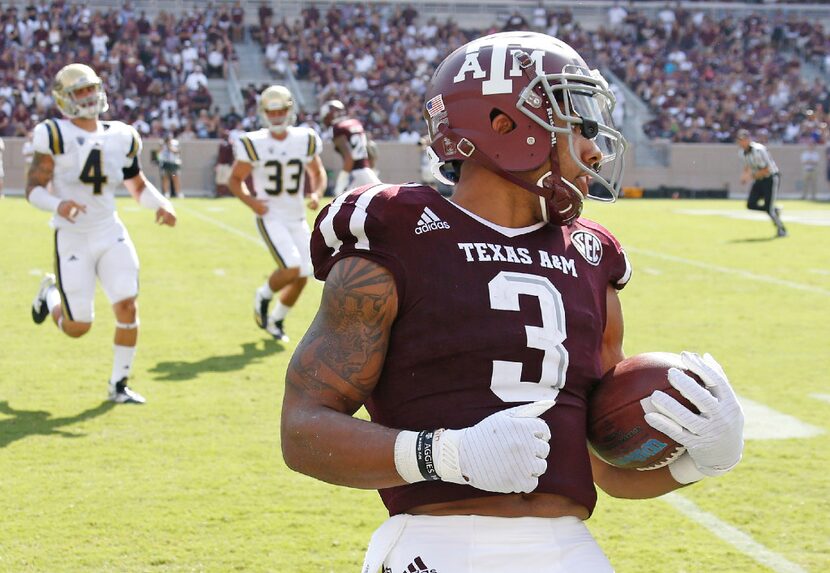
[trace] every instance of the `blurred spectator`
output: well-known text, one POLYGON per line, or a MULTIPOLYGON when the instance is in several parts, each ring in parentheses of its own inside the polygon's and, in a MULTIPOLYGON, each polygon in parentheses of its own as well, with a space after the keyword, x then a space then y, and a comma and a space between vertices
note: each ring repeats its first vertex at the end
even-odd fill
POLYGON ((528 25, 527 21, 524 17, 518 10, 514 10, 510 17, 507 20, 502 30, 505 31, 519 31, 528 29, 528 25))
POLYGON ((180 182, 179 173, 182 164, 180 146, 179 141, 168 134, 164 138, 158 151, 158 160, 161 177, 162 194, 166 197, 170 197, 183 198, 184 196, 180 188, 180 182))
POLYGON ((215 193, 216 197, 233 196, 228 186, 228 181, 231 173, 234 160, 233 143, 229 133, 224 132, 220 133, 221 142, 218 149, 217 160, 215 167, 215 180, 216 186, 215 193))

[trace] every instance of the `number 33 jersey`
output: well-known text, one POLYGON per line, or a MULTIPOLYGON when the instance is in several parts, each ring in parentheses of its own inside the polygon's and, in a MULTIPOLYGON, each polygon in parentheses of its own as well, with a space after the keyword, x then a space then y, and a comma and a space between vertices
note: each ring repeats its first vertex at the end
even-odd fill
MULTIPOLYGON (((312 237, 312 256, 317 279, 325 279, 334 264, 345 257, 362 256, 387 268, 394 277, 400 302, 381 376, 366 405, 373 421, 391 428, 414 430, 470 427, 495 412, 517 404, 553 398, 557 404, 541 416, 551 429, 549 464, 535 492, 564 495, 592 510, 596 500, 587 448, 586 409, 588 391, 602 375, 600 361, 608 287, 623 288, 632 271, 617 240, 602 226, 582 218, 570 227, 555 227, 542 223, 519 229, 503 228, 486 221, 452 203, 430 187, 376 185, 342 195, 319 214, 312 237)), ((380 494, 391 515, 418 505, 497 495, 461 485, 433 481, 380 490, 380 494)))
POLYGON ((321 139, 311 128, 288 126, 286 137, 282 140, 272 137, 268 128, 246 133, 235 142, 235 160, 251 163, 254 191, 257 198, 268 200, 268 212, 265 217, 277 216, 289 219, 305 219, 304 191, 305 167, 321 150, 321 139))
POLYGON ((118 121, 98 121, 96 132, 90 132, 78 127, 67 119, 50 119, 37 124, 32 135, 34 152, 52 156, 54 161, 53 190, 61 200, 72 200, 86 207, 86 213, 79 213, 74 224, 56 215, 51 219, 54 228, 65 228, 80 232, 101 228, 111 223, 115 218, 115 193, 124 180, 124 169, 131 168, 137 173, 138 159, 142 146, 140 137, 133 127, 118 121))

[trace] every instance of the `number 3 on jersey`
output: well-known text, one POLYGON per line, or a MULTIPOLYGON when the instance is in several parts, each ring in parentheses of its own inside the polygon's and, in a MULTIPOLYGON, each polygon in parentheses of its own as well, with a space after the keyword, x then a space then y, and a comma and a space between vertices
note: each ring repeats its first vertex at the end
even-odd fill
POLYGON ((90 150, 88 157, 81 171, 79 179, 85 184, 93 186, 93 195, 100 195, 102 192, 103 185, 107 183, 108 179, 103 173, 101 155, 100 149, 95 148, 90 150))
POLYGON ((489 284, 490 305, 493 310, 506 311, 520 311, 519 295, 535 296, 540 302, 542 326, 526 325, 527 347, 544 351, 541 376, 538 382, 521 381, 522 362, 494 360, 490 389, 504 402, 524 402, 555 399, 565 383, 569 359, 568 350, 562 345, 567 337, 564 307, 561 294, 547 278, 529 274, 502 271, 489 284))

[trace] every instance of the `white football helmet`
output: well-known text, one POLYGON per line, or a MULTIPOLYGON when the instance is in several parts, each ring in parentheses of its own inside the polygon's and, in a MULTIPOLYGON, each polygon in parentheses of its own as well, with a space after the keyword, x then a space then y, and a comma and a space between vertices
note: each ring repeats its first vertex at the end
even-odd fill
POLYGON ((346 115, 346 109, 344 104, 339 100, 328 100, 322 104, 319 114, 322 122, 326 127, 330 127, 335 120, 346 115))
POLYGON ((100 114, 108 110, 107 96, 104 90, 102 80, 91 67, 83 64, 75 63, 64 66, 56 75, 53 87, 52 94, 57 106, 67 118, 88 118, 95 119, 100 114), (96 90, 89 95, 79 100, 75 98, 75 91, 95 85, 96 90))
POLYGON ((296 118, 296 114, 294 110, 294 101, 291 92, 283 86, 278 85, 274 85, 265 89, 261 95, 258 107, 260 118, 264 126, 268 128, 273 134, 283 134, 287 129, 287 127, 294 124, 296 118), (269 118, 268 111, 281 111, 287 109, 287 113, 283 116, 281 120, 275 121, 269 118))

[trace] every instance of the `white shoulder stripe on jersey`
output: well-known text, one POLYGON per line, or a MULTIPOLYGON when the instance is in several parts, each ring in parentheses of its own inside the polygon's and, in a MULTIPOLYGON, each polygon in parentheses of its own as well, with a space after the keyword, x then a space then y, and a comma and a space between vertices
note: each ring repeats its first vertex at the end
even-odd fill
MULTIPOLYGON (((370 202, 377 194, 392 186, 388 185, 378 185, 362 193, 356 203, 356 208, 350 220, 350 232, 358 239, 357 248, 368 250, 369 246, 364 227, 366 216, 365 210, 370 202)), ((343 243, 338 237, 334 229, 334 219, 351 193, 344 193, 336 198, 332 203, 328 213, 321 223, 319 229, 328 247, 333 249, 332 257, 338 253, 343 243)))
POLYGON ((320 224, 320 231, 328 247, 332 248, 334 251, 333 255, 338 253, 342 242, 337 236, 334 230, 334 220, 342 205, 348 197, 350 193, 343 193, 332 202, 329 210, 326 216, 320 224))
POLYGON ((368 238, 365 231, 366 210, 374 197, 381 192, 392 187, 391 185, 378 185, 367 190, 360 195, 356 203, 356 208, 353 212, 350 221, 350 230, 357 240, 355 248, 365 250, 369 250, 370 247, 368 238))
POLYGON ((625 262, 625 270, 623 275, 617 282, 618 285, 622 286, 627 284, 631 277, 633 269, 625 251, 621 251, 625 262))

